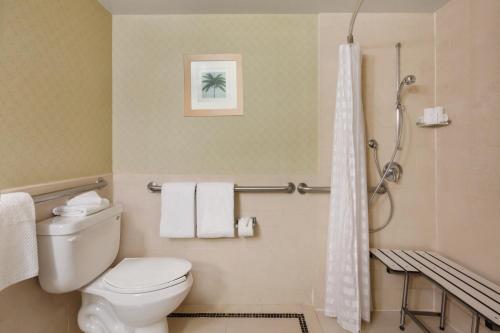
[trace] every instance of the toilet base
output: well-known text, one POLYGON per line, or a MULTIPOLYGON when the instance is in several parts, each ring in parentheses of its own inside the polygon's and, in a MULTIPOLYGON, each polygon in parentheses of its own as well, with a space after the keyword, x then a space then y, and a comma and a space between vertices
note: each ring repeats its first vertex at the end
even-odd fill
POLYGON ((123 294, 111 292, 104 287, 102 279, 98 279, 81 289, 82 295, 82 305, 78 314, 78 323, 81 330, 86 333, 168 333, 167 316, 176 309, 185 298, 190 290, 193 283, 193 275, 189 274, 186 281, 170 287, 151 292, 136 294, 123 294))
POLYGON ((167 318, 165 317, 150 325, 141 327, 136 326, 132 327, 121 321, 115 313, 111 304, 104 299, 98 296, 83 294, 83 303, 78 314, 78 324, 81 330, 86 333, 169 333, 167 318))

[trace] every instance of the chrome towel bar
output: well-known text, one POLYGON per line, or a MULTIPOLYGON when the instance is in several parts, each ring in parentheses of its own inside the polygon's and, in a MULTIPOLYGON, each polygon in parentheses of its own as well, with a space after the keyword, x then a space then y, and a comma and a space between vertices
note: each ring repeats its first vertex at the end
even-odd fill
MULTIPOLYGON (((297 190, 300 194, 313 193, 330 193, 331 188, 330 186, 326 186, 316 187, 309 186, 305 183, 299 183, 297 186, 297 190)), ((383 183, 379 188, 377 192, 377 194, 383 194, 387 191, 383 183)), ((375 187, 369 187, 368 191, 370 192, 368 193, 373 193, 374 190, 375 192, 375 187)))
MULTIPOLYGON (((296 187, 295 187, 294 183, 289 182, 287 186, 244 186, 234 185, 234 192, 245 193, 290 193, 290 194, 294 192, 296 187)), ((161 185, 154 182, 147 183, 147 189, 151 192, 161 192, 161 185)))
POLYGON ((57 199, 93 190, 100 189, 108 185, 107 181, 100 177, 99 177, 95 183, 78 186, 62 190, 45 193, 32 196, 33 200, 35 204, 57 199))

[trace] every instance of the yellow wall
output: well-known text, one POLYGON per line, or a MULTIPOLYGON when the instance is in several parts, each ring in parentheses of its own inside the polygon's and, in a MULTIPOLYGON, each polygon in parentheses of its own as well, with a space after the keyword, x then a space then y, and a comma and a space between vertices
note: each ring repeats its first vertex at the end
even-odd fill
MULTIPOLYGON (((111 15, 94 0, 0 0, 0 189, 5 190, 12 187, 23 186, 20 190, 32 193, 46 192, 89 183, 95 180, 94 175, 111 172, 111 15), (41 186, 31 186, 38 183, 51 183, 41 186)), ((13 285, 0 292, 0 332, 37 333, 53 332, 58 333, 81 332, 77 327, 76 315, 80 305, 80 296, 78 292, 56 295, 44 293, 35 278, 13 285)), ((58 200, 36 206, 37 217, 45 218, 53 205, 62 204, 64 200, 58 200)), ((112 189, 110 185, 102 195, 109 195, 112 189)))
POLYGON ((314 172, 318 166, 317 143, 317 17, 313 15, 185 15, 181 16, 113 16, 113 142, 113 172, 158 172, 174 174, 269 174, 314 172), (183 116, 183 54, 241 53, 243 57, 244 99, 244 116, 196 118, 183 116))
POLYGON ((111 16, 96 1, 82 0, 61 1, 49 0, 40 1, 30 0, 0 0, 0 188, 19 186, 97 174, 111 171, 111 16))
MULTIPOLYGON (((438 204, 437 217, 438 250, 456 261, 486 277, 500 285, 499 245, 498 238, 500 232, 500 176, 500 115, 498 106, 500 105, 500 50, 498 17, 500 13, 500 2, 496 0, 452 0, 436 13, 437 104, 445 107, 453 122, 451 126, 437 130, 437 200, 438 204)), ((471 317, 469 311, 459 306, 451 306, 450 322, 460 332, 469 330, 471 317)), ((485 333, 490 331, 483 327, 485 333)))

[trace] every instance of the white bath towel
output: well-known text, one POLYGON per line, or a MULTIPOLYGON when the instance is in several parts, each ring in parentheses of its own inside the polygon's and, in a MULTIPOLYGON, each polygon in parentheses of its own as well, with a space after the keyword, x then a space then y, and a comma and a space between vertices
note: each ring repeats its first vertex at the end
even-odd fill
POLYGON ((52 211, 54 215, 69 217, 81 217, 91 215, 101 211, 108 208, 110 204, 109 200, 103 198, 101 204, 97 205, 66 205, 55 207, 52 211))
POLYGON ((161 198, 161 210, 160 233, 160 237, 177 238, 191 238, 195 237, 195 195, 196 183, 192 182, 174 182, 172 183, 167 183, 162 185, 161 198))
POLYGON ((38 275, 38 262, 34 204, 30 195, 26 193, 10 193, 8 194, 0 194, 0 290, 18 282, 38 275))
POLYGON ((197 237, 203 238, 234 237, 235 228, 234 227, 234 183, 198 183, 197 188, 197 237))
POLYGON ((106 199, 102 198, 96 191, 89 191, 74 197, 66 202, 67 207, 68 206, 99 206, 103 204, 106 199))

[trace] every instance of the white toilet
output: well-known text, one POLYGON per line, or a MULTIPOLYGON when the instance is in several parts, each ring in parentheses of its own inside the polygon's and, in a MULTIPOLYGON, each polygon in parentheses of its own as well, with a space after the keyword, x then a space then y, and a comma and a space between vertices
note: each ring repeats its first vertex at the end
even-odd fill
POLYGON ((54 217, 37 224, 37 229, 39 260, 39 280, 43 289, 50 293, 64 293, 79 289, 82 293, 82 306, 79 311, 78 324, 85 333, 168 333, 166 316, 179 306, 189 292, 193 283, 191 272, 191 263, 183 259, 171 258, 126 258, 113 268, 108 269, 117 256, 120 238, 120 222, 122 210, 120 206, 114 206, 99 213, 85 217, 54 217))

